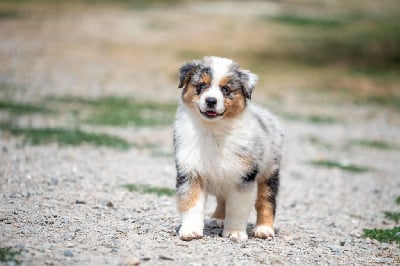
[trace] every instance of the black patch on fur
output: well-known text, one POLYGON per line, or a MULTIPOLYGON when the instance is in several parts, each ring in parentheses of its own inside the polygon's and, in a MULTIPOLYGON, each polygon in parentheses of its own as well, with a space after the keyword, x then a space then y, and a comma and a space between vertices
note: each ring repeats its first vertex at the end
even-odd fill
POLYGON ((251 100, 252 91, 254 90, 254 86, 249 86, 248 81, 249 83, 249 75, 245 72, 239 69, 235 69, 235 73, 240 81, 241 85, 241 90, 242 88, 243 93, 247 99, 251 100))
POLYGON ((279 187, 279 182, 280 184, 279 177, 279 169, 278 169, 267 179, 266 184, 268 187, 270 192, 267 200, 272 204, 273 211, 273 215, 275 216, 276 210, 276 198, 278 193, 279 187))
POLYGON ((185 64, 180 68, 179 73, 179 83, 178 88, 182 88, 186 87, 187 83, 189 82, 191 77, 195 71, 197 71, 200 66, 199 62, 195 61, 191 62, 189 62, 185 64))
POLYGON ((178 171, 177 170, 176 185, 177 190, 179 188, 183 185, 188 182, 188 180, 187 176, 183 175, 178 171))
MULTIPOLYGON (((177 189, 181 186, 187 182, 188 182, 188 178, 180 172, 179 166, 176 156, 175 158, 175 163, 177 175, 176 180, 176 187, 177 189)), ((174 131, 173 138, 173 142, 175 153, 175 155, 177 151, 179 147, 178 148, 178 143, 176 134, 174 131)))
POLYGON ((269 133, 268 129, 266 125, 263 121, 258 114, 254 113, 253 112, 254 117, 258 120, 257 121, 265 132, 268 134, 269 134, 269 133))
POLYGON ((182 173, 181 172, 179 168, 179 165, 177 160, 175 157, 175 163, 177 175, 176 178, 176 189, 177 189, 189 181, 188 177, 182 173))
POLYGON ((247 175, 242 177, 242 183, 254 182, 256 177, 258 173, 258 168, 259 167, 255 166, 246 174, 247 175))
POLYGON ((210 67, 205 67, 201 70, 201 74, 205 74, 204 73, 209 75, 210 76, 210 80, 212 80, 212 72, 210 67))

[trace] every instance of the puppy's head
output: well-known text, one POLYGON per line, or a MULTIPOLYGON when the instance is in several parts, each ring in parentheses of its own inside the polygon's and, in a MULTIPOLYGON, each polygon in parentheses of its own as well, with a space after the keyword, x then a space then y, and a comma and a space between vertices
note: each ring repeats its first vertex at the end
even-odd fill
POLYGON ((205 57, 201 60, 197 60, 186 63, 180 69, 180 77, 179 88, 182 88, 182 101, 186 104, 201 116, 205 121, 216 121, 225 117, 233 117, 241 113, 246 106, 247 100, 251 98, 252 91, 254 90, 257 80, 257 76, 249 71, 240 69, 238 64, 229 59, 217 57, 205 57))

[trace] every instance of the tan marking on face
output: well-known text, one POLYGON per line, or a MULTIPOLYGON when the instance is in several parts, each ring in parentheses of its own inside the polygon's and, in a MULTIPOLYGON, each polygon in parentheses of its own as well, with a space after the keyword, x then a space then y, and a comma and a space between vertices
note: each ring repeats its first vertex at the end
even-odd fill
POLYGON ((230 98, 229 96, 225 98, 224 107, 225 105, 225 114, 224 116, 229 118, 237 116, 239 114, 245 109, 246 105, 246 100, 244 95, 243 94, 242 90, 239 89, 232 92, 230 98))
MULTIPOLYGON (((201 95, 197 94, 197 90, 196 86, 192 84, 188 84, 184 89, 182 92, 182 98, 184 102, 193 108, 197 108, 196 103, 199 100, 200 96, 201 95)), ((198 83, 205 83, 208 88, 211 81, 211 76, 207 73, 203 73, 198 83)))
POLYGON ((199 199, 200 195, 204 189, 204 185, 203 181, 200 177, 195 178, 197 179, 191 181, 189 185, 190 186, 188 192, 184 195, 179 195, 178 198, 178 210, 181 212, 185 212, 194 207, 199 199))
POLYGON ((265 182, 265 178, 260 178, 258 181, 258 188, 256 202, 255 206, 257 213, 257 220, 256 225, 266 225, 271 227, 272 229, 274 221, 273 207, 272 203, 268 200, 269 197, 271 192, 269 188, 266 184, 265 182))
POLYGON ((231 80, 229 76, 224 77, 220 82, 219 85, 221 87, 226 86, 229 82, 231 80))
POLYGON ((194 107, 196 106, 195 102, 196 103, 200 97, 201 96, 197 94, 197 90, 195 86, 191 84, 189 84, 189 85, 185 87, 182 93, 182 100, 187 104, 192 107, 194 107))
POLYGON ((204 82, 208 87, 211 82, 211 78, 210 74, 205 72, 205 74, 204 72, 201 76, 201 82, 204 82))
POLYGON ((225 200, 219 197, 217 197, 217 206, 212 216, 210 217, 214 218, 219 219, 224 219, 225 217, 225 200))

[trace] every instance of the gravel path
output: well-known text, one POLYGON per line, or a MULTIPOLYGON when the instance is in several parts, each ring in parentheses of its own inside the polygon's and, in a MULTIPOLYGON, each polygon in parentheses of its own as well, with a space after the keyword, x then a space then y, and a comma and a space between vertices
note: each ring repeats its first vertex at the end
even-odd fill
MULTIPOLYGON (((3 246, 11 246, 22 251, 23 261, 27 264, 108 264, 113 265, 128 264, 137 259, 150 265, 159 264, 219 264, 330 264, 387 264, 398 263, 399 250, 396 245, 384 244, 361 238, 362 228, 385 227, 382 210, 395 208, 394 199, 398 194, 400 183, 397 176, 399 151, 382 152, 360 149, 342 152, 325 152, 304 143, 301 137, 308 133, 334 132, 338 135, 347 135, 350 126, 328 126, 324 128, 286 122, 287 138, 277 221, 278 232, 275 240, 267 241, 251 238, 245 243, 236 243, 218 236, 219 231, 208 227, 205 239, 184 243, 176 237, 175 229, 179 224, 174 197, 128 192, 122 185, 129 183, 137 183, 174 188, 174 175, 173 158, 156 158, 147 152, 134 149, 124 152, 103 148, 82 147, 74 148, 53 146, 33 147, 18 147, 14 140, 2 138, 1 167, 1 237, 3 246), (319 169, 303 163, 320 156, 330 156, 345 158, 374 167, 375 171, 364 173, 347 173, 340 170, 319 169)), ((210 199, 207 213, 211 214, 214 201, 210 199)), ((255 221, 254 212, 250 224, 255 221)))
MULTIPOLYGON (((395 223, 385 220, 383 211, 397 209, 395 198, 400 195, 400 150, 383 150, 348 144, 350 139, 379 139, 396 143, 400 138, 399 113, 377 107, 346 104, 320 104, 308 105, 291 95, 296 100, 283 102, 284 109, 306 110, 336 113, 343 119, 338 122, 322 124, 282 118, 286 134, 280 194, 278 199, 276 239, 270 241, 251 238, 245 243, 236 243, 219 236, 219 229, 207 227, 204 239, 188 242, 180 241, 176 235, 179 220, 174 197, 128 191, 123 185, 130 183, 175 188, 175 172, 173 156, 155 156, 149 148, 124 151, 83 145, 76 147, 49 145, 38 146, 22 145, 20 140, 0 132, 0 245, 22 252, 18 257, 26 265, 178 265, 345 264, 367 265, 372 264, 400 264, 400 250, 397 245, 382 243, 361 237, 364 228, 391 228, 395 223), (370 167, 367 172, 355 173, 338 169, 313 166, 309 161, 327 159, 370 167), (322 143, 309 142, 310 136, 317 136, 322 143)), ((110 64, 103 65, 105 58, 92 57, 91 52, 85 57, 78 51, 70 51, 65 54, 53 54, 62 28, 74 23, 69 16, 64 15, 57 19, 53 17, 43 20, 32 18, 39 25, 38 38, 29 43, 27 39, 33 32, 24 21, 0 21, 0 36, 9 36, 0 40, 0 71, 1 81, 21 85, 29 89, 18 89, 13 93, 17 100, 39 99, 51 95, 81 95, 90 97, 112 93, 134 95, 140 93, 145 80, 151 79, 146 71, 156 71, 148 61, 132 78, 128 69, 123 69, 103 84, 97 79, 118 66, 119 55, 112 54, 110 64), (54 43, 46 43, 51 32, 55 33, 54 43), (29 69, 29 62, 41 61, 29 69), (134 83, 135 77, 139 77, 139 83, 134 83), (78 64, 82 58, 83 66, 78 64)), ((164 128, 135 129, 123 128, 114 129, 121 134, 139 142, 151 139, 157 140, 161 149, 172 152, 172 125, 164 128)), ((154 78, 145 92, 139 96, 146 98, 159 92, 156 88, 165 82, 168 88, 160 92, 160 99, 176 99, 178 93, 167 75, 154 78)), ((66 47, 79 39, 85 26, 97 28, 108 18, 101 18, 99 24, 93 19, 104 11, 98 10, 91 18, 78 13, 82 27, 75 32, 71 32, 66 47)), ((135 21, 146 21, 146 13, 131 17, 121 10, 114 10, 109 17, 121 16, 117 23, 131 25, 135 21)), ((210 197, 206 214, 211 214, 215 201, 210 197)), ((249 222, 249 231, 255 223, 255 211, 249 222)), ((117 31, 112 37, 119 39, 125 33, 117 31)), ((104 35, 96 35, 93 40, 104 41, 104 35)), ((134 66, 133 62, 124 61, 128 66, 134 66)), ((167 61, 169 56, 163 56, 161 62, 167 61)))

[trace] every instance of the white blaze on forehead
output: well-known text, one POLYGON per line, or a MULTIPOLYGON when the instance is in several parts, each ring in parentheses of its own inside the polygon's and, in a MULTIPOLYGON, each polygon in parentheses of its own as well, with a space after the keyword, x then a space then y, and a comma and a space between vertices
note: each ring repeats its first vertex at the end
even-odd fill
POLYGON ((217 103, 215 107, 216 111, 220 114, 225 111, 224 102, 224 97, 221 91, 219 86, 222 79, 227 76, 228 73, 233 62, 232 60, 226 58, 214 57, 206 57, 202 60, 211 68, 211 77, 212 79, 210 88, 200 97, 199 108, 203 113, 207 108, 206 98, 212 97, 217 99, 217 103))
POLYGON ((233 62, 232 60, 226 58, 214 57, 210 57, 210 64, 212 75, 212 84, 211 84, 214 88, 214 86, 219 87, 219 85, 221 81, 228 73, 233 62))

